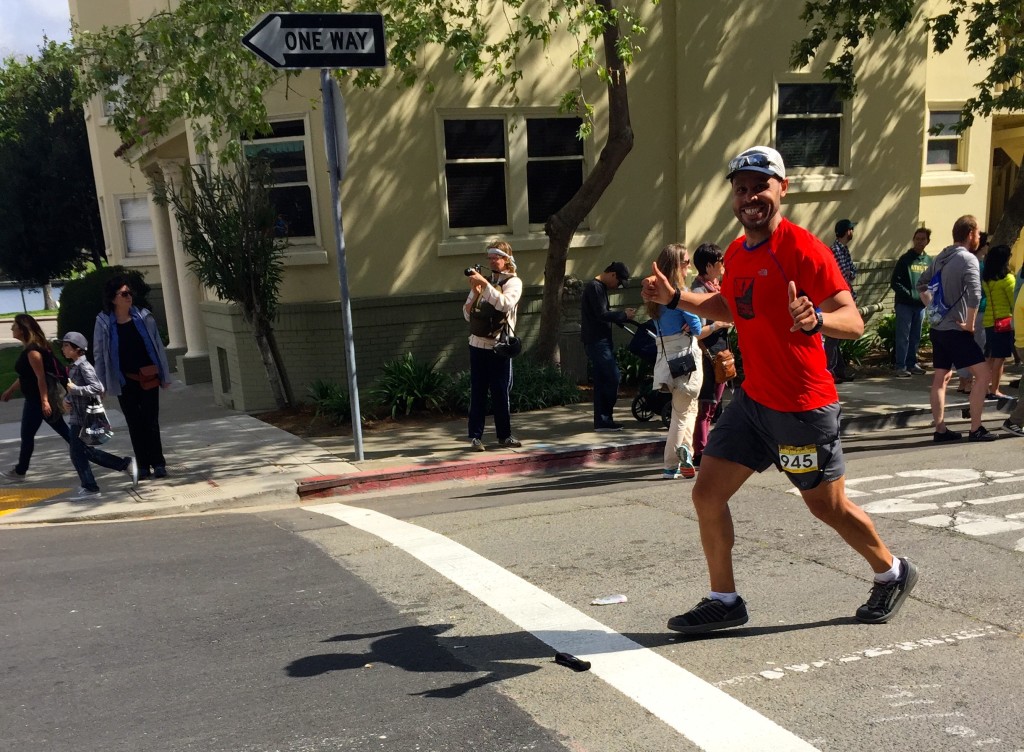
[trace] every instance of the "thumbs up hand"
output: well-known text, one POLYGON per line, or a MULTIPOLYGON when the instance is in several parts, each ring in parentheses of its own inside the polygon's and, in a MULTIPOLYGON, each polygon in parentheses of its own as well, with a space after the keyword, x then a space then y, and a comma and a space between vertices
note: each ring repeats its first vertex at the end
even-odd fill
POLYGON ((809 331, 817 325, 817 317, 813 304, 807 296, 798 296, 797 288, 794 281, 790 281, 788 290, 789 306, 789 311, 794 323, 789 331, 794 332, 801 329, 809 331))

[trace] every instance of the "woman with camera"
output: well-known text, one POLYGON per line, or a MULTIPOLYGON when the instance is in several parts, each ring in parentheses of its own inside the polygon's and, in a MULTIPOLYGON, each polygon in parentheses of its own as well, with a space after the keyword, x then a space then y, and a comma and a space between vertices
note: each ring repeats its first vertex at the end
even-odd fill
MULTIPOLYGON (((658 339, 658 351, 654 371, 653 388, 672 393, 672 410, 664 452, 663 479, 695 478, 692 442, 703 376, 700 351, 696 341, 702 330, 701 320, 695 315, 648 301, 645 305, 648 316, 655 320, 658 339)), ((656 263, 658 268, 678 290, 684 290, 690 259, 686 247, 681 244, 669 244, 661 252, 656 263)))
POLYGON ((468 425, 468 435, 473 451, 485 451, 483 436, 488 392, 491 398, 498 442, 501 447, 516 448, 522 443, 514 437, 511 430, 509 394, 512 384, 512 359, 496 353, 494 349, 498 336, 506 325, 514 332, 516 321, 516 308, 523 289, 522 281, 516 276, 516 266, 510 245, 502 240, 488 244, 487 253, 490 270, 490 279, 481 275, 482 267, 478 266, 464 270, 471 290, 463 307, 464 317, 470 326, 469 346, 471 391, 468 425))

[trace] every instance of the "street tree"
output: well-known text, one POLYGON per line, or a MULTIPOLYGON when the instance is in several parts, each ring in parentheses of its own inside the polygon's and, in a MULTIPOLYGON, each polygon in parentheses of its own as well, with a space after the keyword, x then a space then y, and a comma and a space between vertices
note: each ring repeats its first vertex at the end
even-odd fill
MULTIPOLYGON (((806 35, 792 46, 791 64, 798 68, 805 66, 818 54, 822 45, 830 41, 837 45, 837 54, 824 68, 825 78, 838 83, 842 97, 851 98, 856 91, 856 52, 861 42, 887 30, 897 37, 908 27, 921 7, 935 14, 925 19, 931 43, 937 54, 947 51, 961 35, 969 61, 981 64, 987 72, 975 85, 976 93, 963 104, 955 130, 961 133, 971 125, 977 116, 1024 111, 1024 91, 1021 79, 1024 68, 1024 18, 1019 0, 945 0, 935 3, 925 3, 920 0, 878 0, 874 2, 859 0, 806 0, 801 17, 810 27, 806 35)), ((1014 244, 1024 226, 1024 172, 1022 168, 994 231, 992 243, 1014 244)))
POLYGON ((215 290, 220 298, 238 304, 245 321, 251 328, 276 405, 279 409, 290 406, 293 400, 283 361, 277 346, 273 323, 276 316, 287 240, 277 234, 275 225, 277 214, 271 202, 270 191, 273 181, 269 164, 264 159, 251 159, 239 154, 231 163, 224 162, 208 167, 183 167, 179 187, 156 183, 155 199, 160 203, 173 205, 183 248, 190 257, 188 266, 202 284, 215 290))
POLYGON ((99 266, 104 246, 85 123, 80 107, 75 103, 75 60, 70 45, 45 41, 37 56, 19 60, 12 56, 0 62, 0 242, 0 268, 5 276, 24 284, 43 286, 47 291, 50 279, 62 278, 91 260, 99 266))
MULTIPOLYGON (((556 2, 505 0, 500 3, 457 0, 441 3, 430 0, 293 0, 286 9, 295 12, 376 11, 383 15, 387 32, 389 74, 368 70, 338 74, 356 88, 379 88, 390 75, 409 87, 424 75, 418 56, 425 46, 443 46, 449 53, 457 73, 504 87, 514 95, 524 74, 518 63, 527 47, 545 46, 559 34, 575 39, 573 55, 564 63, 576 73, 577 85, 561 97, 561 109, 581 115, 580 138, 592 138, 596 107, 585 95, 584 77, 594 75, 605 89, 606 140, 594 169, 587 174, 577 192, 544 223, 548 239, 540 333, 534 354, 541 361, 555 361, 567 255, 572 235, 609 186, 634 143, 629 113, 626 71, 639 49, 638 40, 645 32, 639 16, 641 5, 656 5, 660 0, 563 0, 556 2)), ((229 157, 237 150, 240 134, 269 131, 263 93, 295 73, 276 71, 239 47, 239 40, 263 12, 278 9, 264 0, 183 0, 171 10, 160 12, 135 24, 75 35, 83 59, 83 95, 103 92, 114 105, 113 123, 126 143, 140 144, 162 135, 183 118, 191 124, 198 148, 228 140, 221 153, 229 157)))

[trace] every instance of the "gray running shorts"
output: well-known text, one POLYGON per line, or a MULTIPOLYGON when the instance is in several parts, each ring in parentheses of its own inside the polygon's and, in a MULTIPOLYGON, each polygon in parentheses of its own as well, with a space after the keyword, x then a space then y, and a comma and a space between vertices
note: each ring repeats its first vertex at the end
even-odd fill
POLYGON ((752 399, 739 388, 711 432, 703 454, 738 463, 760 473, 773 464, 786 474, 791 483, 799 490, 811 490, 824 481, 833 482, 846 474, 839 433, 841 408, 838 402, 813 410, 798 412, 781 412, 765 407, 752 399))

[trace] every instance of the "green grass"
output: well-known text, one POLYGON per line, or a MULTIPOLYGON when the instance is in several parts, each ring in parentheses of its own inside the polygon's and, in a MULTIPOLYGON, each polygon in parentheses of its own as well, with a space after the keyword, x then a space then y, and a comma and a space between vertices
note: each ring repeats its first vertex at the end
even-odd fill
MULTIPOLYGON (((59 310, 55 309, 46 309, 44 310, 30 311, 26 312, 33 317, 56 316, 59 310)), ((20 310, 4 313, 0 313, 0 318, 12 318, 15 316, 24 312, 20 310)))
MULTIPOLYGON (((22 347, 19 345, 9 345, 4 347, 0 347, 0 392, 9 387, 17 377, 14 368, 15 363, 22 352, 22 347)), ((53 351, 63 362, 63 358, 57 350, 53 351)), ((17 392, 15 396, 20 397, 20 392, 17 392)))

